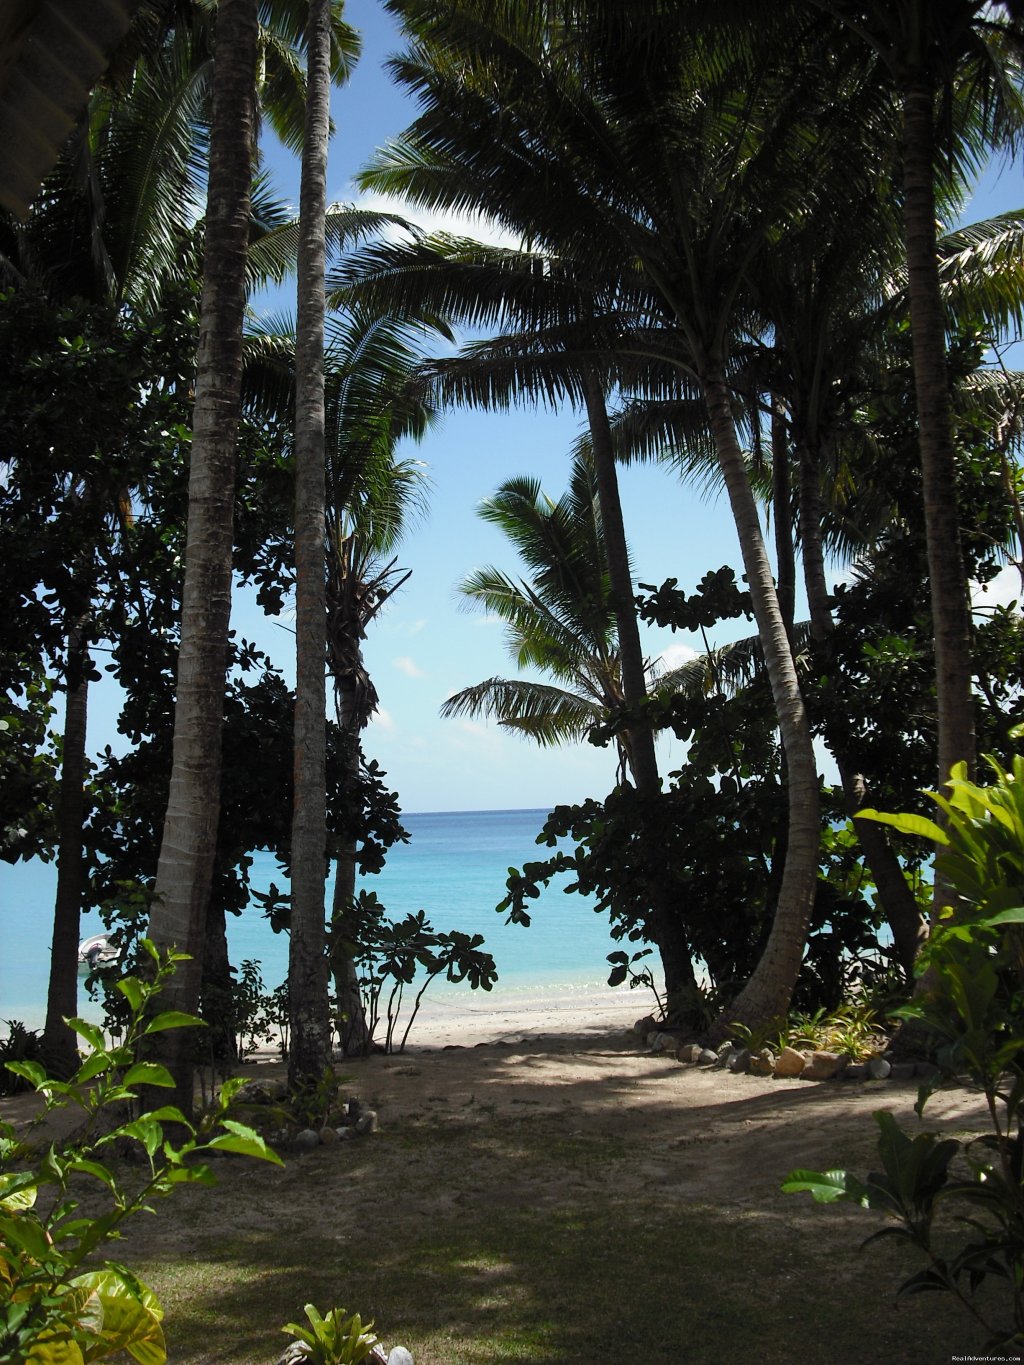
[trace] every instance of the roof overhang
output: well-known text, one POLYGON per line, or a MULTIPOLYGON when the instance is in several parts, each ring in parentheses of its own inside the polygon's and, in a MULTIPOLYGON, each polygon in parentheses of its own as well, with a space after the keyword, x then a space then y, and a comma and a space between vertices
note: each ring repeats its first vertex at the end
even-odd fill
POLYGON ((0 206, 24 218, 44 176, 53 166, 75 122, 87 103, 91 90, 107 68, 113 50, 126 33, 131 17, 141 0, 2 0, 0 7, 0 206))

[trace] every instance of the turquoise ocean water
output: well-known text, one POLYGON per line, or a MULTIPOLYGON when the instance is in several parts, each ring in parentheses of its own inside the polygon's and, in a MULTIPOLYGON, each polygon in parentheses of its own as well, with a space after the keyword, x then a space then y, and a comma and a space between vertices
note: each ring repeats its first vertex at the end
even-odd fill
MULTIPOLYGON (((606 954, 616 946, 608 936, 606 916, 594 914, 591 901, 553 886, 529 907, 534 921, 528 929, 506 925, 493 908, 503 896, 508 868, 547 855, 534 841, 547 813, 543 809, 407 814, 401 818, 411 837, 409 843, 391 849, 385 869, 360 884, 376 893, 394 919, 422 908, 435 929, 482 933, 500 974, 496 994, 527 994, 540 990, 573 993, 584 987, 604 985, 607 975, 606 954)), ((0 865, 0 1019, 18 1019, 30 1027, 39 1027, 44 1016, 55 876, 52 864, 0 865)), ((251 906, 239 917, 229 917, 228 931, 231 960, 236 966, 246 959, 259 960, 267 988, 277 986, 287 973, 287 938, 273 933, 257 906, 251 906)), ((264 891, 272 880, 283 886, 283 877, 271 854, 257 853, 252 871, 253 886, 264 891)), ((470 996, 468 988, 435 981, 430 994, 470 996)), ((96 914, 83 919, 82 937, 103 929, 96 914)), ((86 997, 79 1009, 91 1015, 86 997)))

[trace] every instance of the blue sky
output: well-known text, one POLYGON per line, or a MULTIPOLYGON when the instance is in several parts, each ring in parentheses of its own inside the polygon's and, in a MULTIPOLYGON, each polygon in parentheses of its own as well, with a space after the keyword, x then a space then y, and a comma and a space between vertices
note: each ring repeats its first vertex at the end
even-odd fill
MULTIPOLYGON (((606 793, 614 778, 612 752, 585 745, 548 751, 506 734, 493 724, 439 719, 439 707, 449 694, 487 677, 511 673, 499 623, 461 610, 455 585, 475 567, 489 563, 514 571, 514 557, 499 533, 479 519, 474 509, 502 480, 516 473, 536 476, 555 497, 563 490, 570 446, 580 427, 580 414, 529 411, 502 415, 467 412, 449 413, 412 452, 427 465, 431 487, 429 515, 406 538, 398 559, 413 575, 372 628, 364 653, 380 696, 380 712, 365 734, 366 753, 380 762, 406 811, 544 807, 606 793)), ((656 467, 636 467, 621 471, 624 512, 637 580, 658 583, 671 575, 690 590, 706 571, 728 563, 739 569, 739 550, 725 499, 681 486, 670 472, 656 467)), ((402 130, 416 113, 381 68, 384 60, 402 44, 376 0, 350 0, 345 16, 363 35, 363 56, 349 84, 332 98, 336 132, 331 148, 329 198, 345 202, 358 198, 351 179, 379 145, 402 130)), ((285 624, 269 621, 241 594, 232 621, 238 631, 266 648, 290 677, 294 642, 285 624)), ((966 217, 976 218, 1024 203, 1019 165, 989 178, 966 217)), ((298 161, 268 143, 266 158, 278 190, 298 203, 298 161)), ((652 657, 669 648, 675 655, 700 648, 700 640, 649 630, 644 646, 652 657)), ((94 707, 96 749, 112 739, 112 697, 106 708, 94 707)), ((683 760, 682 746, 665 740, 661 760, 665 773, 683 760)), ((733 635, 746 633, 749 626, 733 623, 733 635)), ((274 310, 290 303, 275 298, 274 310)))

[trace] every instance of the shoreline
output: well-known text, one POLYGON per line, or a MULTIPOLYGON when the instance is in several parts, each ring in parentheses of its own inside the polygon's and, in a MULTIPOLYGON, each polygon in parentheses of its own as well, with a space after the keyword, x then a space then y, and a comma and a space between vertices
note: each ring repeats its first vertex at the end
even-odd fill
POLYGON ((652 992, 625 987, 611 988, 603 984, 589 984, 570 987, 541 986, 468 993, 457 1000, 454 993, 424 998, 405 1049, 407 1053, 521 1042, 554 1034, 586 1036, 631 1030, 634 1023, 657 1008, 652 992))

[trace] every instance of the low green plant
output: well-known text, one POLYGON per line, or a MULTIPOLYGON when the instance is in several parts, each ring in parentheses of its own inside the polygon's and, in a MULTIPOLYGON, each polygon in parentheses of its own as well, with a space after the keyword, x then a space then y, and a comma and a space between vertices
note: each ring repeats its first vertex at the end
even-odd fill
POLYGON ((372 1333, 373 1321, 363 1324, 358 1314, 348 1315, 346 1309, 334 1308, 323 1318, 311 1302, 303 1308, 310 1327, 303 1327, 295 1323, 289 1323, 281 1330, 297 1339, 295 1344, 286 1351, 285 1359, 290 1365, 308 1361, 313 1365, 357 1365, 368 1358, 379 1339, 372 1333))
POLYGON ((9 1062, 35 1060, 39 1057, 41 1038, 39 1034, 26 1028, 24 1024, 16 1020, 2 1021, 7 1024, 8 1032, 6 1038, 0 1040, 0 1095, 12 1095, 31 1088, 28 1082, 22 1077, 7 1069, 5 1064, 9 1062))
POLYGON ((933 1290, 952 1294, 989 1334, 990 1344, 1024 1343, 1024 982, 1019 925, 1024 924, 1024 759, 1017 757, 1009 771, 988 758, 995 780, 989 787, 969 782, 963 764, 953 769, 948 796, 931 794, 946 818, 943 826, 918 815, 869 814, 902 831, 932 839, 939 847, 935 869, 957 902, 944 908, 921 958, 922 988, 897 1014, 918 1024, 934 1042, 940 1076, 920 1089, 916 1110, 920 1118, 935 1088, 966 1077, 985 1099, 989 1130, 964 1143, 925 1132, 909 1137, 889 1114, 879 1112, 881 1170, 861 1179, 843 1170, 792 1172, 782 1187, 788 1192, 807 1191, 822 1204, 845 1200, 888 1215, 894 1222, 866 1240, 887 1237, 910 1243, 924 1256, 925 1266, 900 1286, 899 1295, 933 1290), (1003 1286, 1006 1297, 995 1308, 981 1304, 978 1292, 989 1280, 1003 1286), (947 1204, 957 1216, 960 1242, 947 1227, 936 1228, 936 1217, 947 1204), (952 1162, 961 1157, 966 1174, 955 1175, 952 1162))
POLYGON ((163 1365, 167 1356, 161 1323, 162 1311, 154 1295, 125 1265, 102 1256, 125 1222, 183 1183, 213 1183, 213 1175, 200 1158, 215 1153, 236 1153, 280 1163, 257 1133, 228 1116, 240 1081, 225 1084, 212 1110, 195 1127, 173 1105, 142 1110, 140 1087, 173 1088, 173 1079, 162 1064, 139 1058, 145 1039, 164 1030, 201 1025, 201 1020, 177 1011, 157 1012, 153 1003, 183 955, 161 955, 147 939, 141 945, 153 962, 153 978, 127 976, 116 985, 130 1010, 123 1042, 112 1046, 98 1027, 79 1018, 67 1020, 89 1051, 70 1080, 56 1081, 35 1061, 8 1062, 7 1069, 27 1081, 45 1100, 40 1122, 58 1110, 78 1111, 82 1123, 72 1139, 37 1149, 17 1139, 10 1124, 0 1125, 0 1359, 1 1365, 80 1365, 126 1353, 141 1365, 163 1365), (99 1214, 82 1214, 75 1193, 83 1183, 98 1188, 105 1206, 99 1214), (126 1169, 113 1159, 122 1151, 142 1158, 126 1169))

